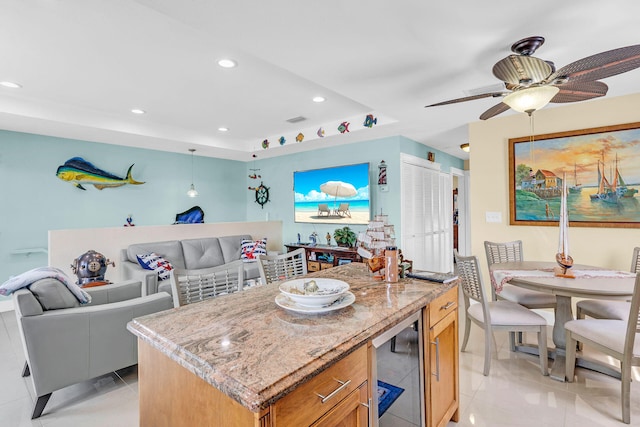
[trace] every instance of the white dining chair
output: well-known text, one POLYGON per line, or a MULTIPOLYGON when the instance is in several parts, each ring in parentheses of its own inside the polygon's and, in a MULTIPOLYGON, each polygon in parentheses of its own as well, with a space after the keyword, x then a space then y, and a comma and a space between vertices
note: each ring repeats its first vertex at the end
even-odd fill
POLYGON ((293 251, 278 255, 259 255, 258 260, 261 279, 263 284, 267 284, 307 274, 307 262, 305 248, 300 248, 293 251))
POLYGON ((566 337, 566 377, 568 382, 574 382, 576 358, 576 343, 580 342, 585 345, 616 359, 620 362, 621 381, 621 399, 622 419, 624 423, 630 424, 630 400, 631 366, 640 366, 640 342, 636 342, 636 338, 640 331, 640 274, 638 274, 635 281, 634 292, 626 319, 622 320, 612 319, 577 319, 565 323, 566 337))
POLYGON ((243 289, 244 275, 244 264, 240 259, 217 267, 193 270, 179 269, 173 269, 170 273, 170 277, 174 306, 175 308, 189 304, 217 297, 226 294, 237 292, 243 289))
MULTIPOLYGON (((628 316, 630 308, 630 301, 588 299, 580 301, 576 304, 576 319, 583 319, 587 316, 592 318, 601 319, 608 319, 625 320, 628 316)), ((634 247, 630 271, 637 274, 640 266, 640 247, 634 247)))
POLYGON ((493 341, 493 331, 504 330, 511 332, 536 332, 538 337, 539 356, 540 368, 543 375, 548 375, 547 326, 546 320, 538 314, 516 303, 505 300, 491 301, 487 300, 485 291, 476 256, 462 257, 455 254, 456 267, 463 293, 466 314, 465 319, 465 329, 461 352, 465 352, 470 333, 470 327, 472 322, 484 330, 485 335, 484 376, 489 374, 492 355, 493 341))

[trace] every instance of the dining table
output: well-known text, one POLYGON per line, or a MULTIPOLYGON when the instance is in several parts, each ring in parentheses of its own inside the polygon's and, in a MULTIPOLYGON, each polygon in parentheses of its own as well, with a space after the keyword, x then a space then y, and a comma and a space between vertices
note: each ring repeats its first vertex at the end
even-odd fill
MULTIPOLYGON (((572 298, 593 299, 607 299, 630 300, 633 293, 636 274, 628 272, 613 270, 594 266, 575 264, 569 271, 575 277, 561 277, 555 275, 554 270, 557 266, 556 262, 534 261, 514 261, 494 264, 490 266, 491 281, 499 297, 500 290, 505 283, 536 291, 548 293, 555 295, 557 300, 556 306, 554 311, 555 317, 553 328, 553 342, 555 346, 549 353, 554 360, 551 369, 550 376, 554 379, 560 381, 566 381, 565 374, 566 336, 565 323, 574 319, 572 307, 572 298)), ((607 365, 582 357, 577 357, 576 365, 620 378, 620 373, 613 366, 607 365)))

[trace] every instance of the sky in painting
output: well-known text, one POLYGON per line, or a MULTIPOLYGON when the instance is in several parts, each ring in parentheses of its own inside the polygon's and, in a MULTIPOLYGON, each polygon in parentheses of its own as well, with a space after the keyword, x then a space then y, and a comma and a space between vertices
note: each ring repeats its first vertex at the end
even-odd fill
POLYGON ((369 200, 369 163, 363 163, 361 164, 349 165, 329 168, 294 172, 294 189, 296 202, 313 201, 334 200, 332 197, 320 191, 320 185, 329 181, 340 181, 352 184, 357 191, 357 195, 348 199, 351 200, 369 200))
POLYGON ((605 162, 605 173, 608 178, 615 169, 616 155, 618 163, 619 172, 627 184, 635 184, 640 183, 640 129, 627 130, 565 137, 528 142, 516 143, 514 149, 515 167, 520 164, 525 164, 535 171, 539 169, 550 170, 560 177, 566 172, 568 183, 573 184, 574 164, 577 174, 578 182, 585 186, 597 186, 597 170, 598 160, 605 162))

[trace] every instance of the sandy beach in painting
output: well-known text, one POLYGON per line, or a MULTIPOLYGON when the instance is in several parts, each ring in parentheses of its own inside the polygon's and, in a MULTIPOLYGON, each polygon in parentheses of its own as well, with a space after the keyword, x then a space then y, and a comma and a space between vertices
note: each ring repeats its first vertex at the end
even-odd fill
POLYGON ((307 222, 311 223, 315 222, 320 223, 343 224, 347 225, 350 224, 366 224, 369 220, 369 212, 364 212, 354 211, 351 213, 351 217, 346 216, 342 217, 334 215, 328 216, 324 215, 322 216, 318 216, 316 211, 296 211, 295 216, 295 222, 307 222))

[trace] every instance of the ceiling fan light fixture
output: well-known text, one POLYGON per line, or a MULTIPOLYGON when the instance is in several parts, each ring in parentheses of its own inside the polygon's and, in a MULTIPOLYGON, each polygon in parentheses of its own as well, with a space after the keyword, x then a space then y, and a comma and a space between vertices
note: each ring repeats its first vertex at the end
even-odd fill
POLYGON ((504 97, 502 102, 508 105, 512 109, 519 112, 525 112, 529 114, 546 106, 559 91, 558 87, 546 85, 548 86, 538 86, 520 90, 511 93, 504 97))
POLYGON ((470 144, 468 143, 464 143, 460 145, 460 149, 465 152, 468 153, 470 152, 470 144))

